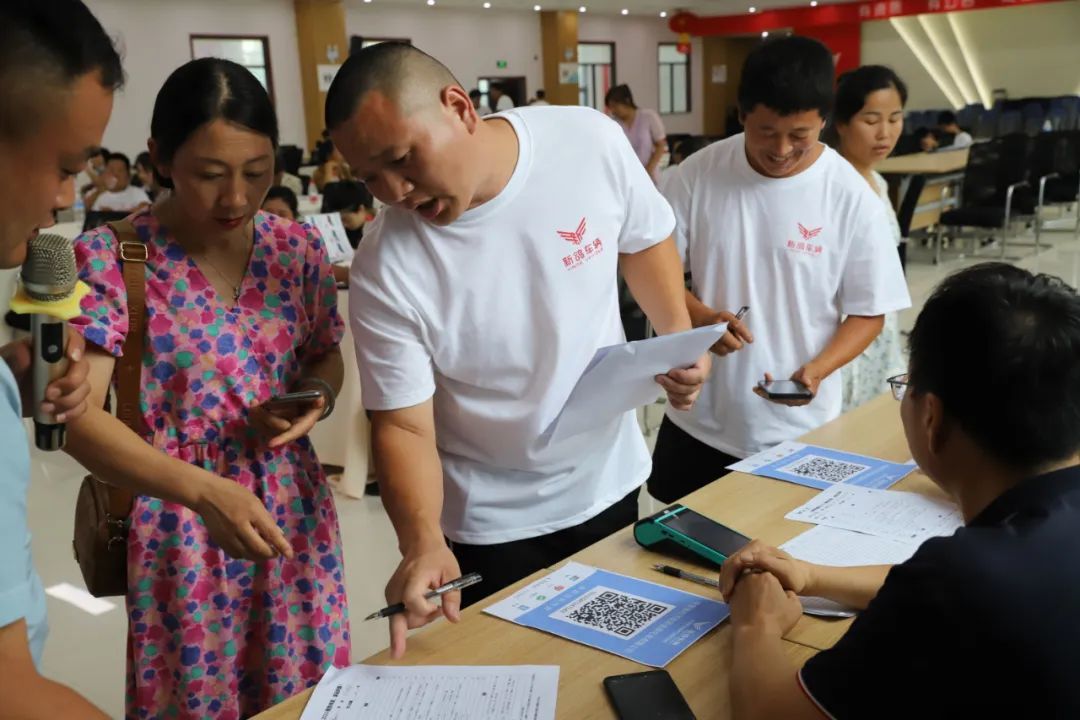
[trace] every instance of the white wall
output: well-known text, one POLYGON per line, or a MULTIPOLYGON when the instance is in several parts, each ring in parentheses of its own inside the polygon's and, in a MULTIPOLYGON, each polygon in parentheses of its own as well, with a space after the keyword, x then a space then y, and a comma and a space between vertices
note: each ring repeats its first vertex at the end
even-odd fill
POLYGON ((466 89, 475 88, 479 77, 525 77, 529 97, 544 85, 539 18, 535 12, 429 7, 417 2, 418 8, 361 3, 356 0, 347 7, 346 27, 349 37, 410 39, 413 45, 437 58, 451 70, 466 89), (508 62, 506 68, 498 68, 496 63, 501 60, 508 62))
POLYGON ((189 36, 193 34, 268 35, 276 105, 282 143, 304 146, 306 141, 296 27, 292 0, 186 0, 85 0, 107 31, 116 38, 123 55, 127 81, 124 89, 117 97, 112 117, 104 138, 105 147, 134 155, 145 149, 153 107, 158 90, 172 71, 191 59, 189 36))
MULTIPOLYGON (((659 104, 659 78, 657 58, 657 45, 662 42, 676 42, 677 36, 667 27, 667 21, 658 17, 585 14, 579 20, 579 41, 612 41, 616 43, 616 83, 630 85, 637 106, 656 109, 659 104)), ((702 42, 700 38, 693 38, 691 49, 691 113, 662 116, 667 132, 701 134, 703 126, 702 42)))
MULTIPOLYGON (((528 95, 543 87, 543 71, 539 17, 535 12, 450 8, 404 7, 362 3, 358 0, 351 0, 347 11, 347 32, 362 37, 406 38, 447 65, 467 89, 475 86, 478 78, 484 76, 526 76, 528 95), (508 61, 506 70, 495 67, 498 60, 508 61)), ((658 103, 657 43, 674 41, 677 37, 660 18, 587 14, 580 17, 579 41, 615 41, 617 82, 629 84, 639 105, 656 109, 658 103)), ((691 113, 663 117, 669 132, 700 133, 702 127, 701 40, 695 39, 691 57, 691 113)))
MULTIPOLYGON (((966 32, 976 48, 975 63, 980 65, 990 89, 1004 88, 1012 98, 1061 95, 1080 92, 1080 0, 954 13, 962 32, 966 32)), ((862 64, 883 64, 892 66, 908 83, 910 94, 908 106, 913 109, 935 109, 949 106, 945 96, 888 21, 875 21, 862 24, 862 64)))

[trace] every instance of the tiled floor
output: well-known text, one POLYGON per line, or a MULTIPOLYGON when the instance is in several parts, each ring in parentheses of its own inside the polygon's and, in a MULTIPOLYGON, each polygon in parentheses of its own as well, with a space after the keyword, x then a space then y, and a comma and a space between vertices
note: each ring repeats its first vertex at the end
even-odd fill
MULTIPOLYGON (((66 603, 49 597, 51 631, 44 658, 44 674, 79 690, 111 715, 118 718, 122 715, 126 624, 121 607, 96 617, 66 603)), ((387 645, 387 632, 384 622, 362 623, 355 620, 382 606, 382 588, 397 563, 397 545, 392 529, 377 497, 359 500, 339 499, 338 506, 341 520, 347 571, 347 589, 353 613, 354 658, 360 660, 387 645)), ((71 553, 71 532, 76 492, 83 473, 76 463, 63 454, 35 453, 29 505, 35 560, 46 587, 65 581, 80 585, 80 575, 71 553)), ((1069 232, 1048 237, 1055 247, 1035 258, 1027 248, 1020 250, 1026 256, 1017 264, 1063 276, 1075 287, 1080 279, 1080 245, 1069 232)), ((918 311, 934 286, 950 271, 993 257, 975 259, 951 260, 937 267, 920 260, 909 263, 908 276, 914 307, 902 316, 902 328, 910 328, 918 311)), ((660 416, 650 408, 649 426, 655 430, 660 416)), ((647 509, 649 500, 643 498, 643 509, 647 509)))

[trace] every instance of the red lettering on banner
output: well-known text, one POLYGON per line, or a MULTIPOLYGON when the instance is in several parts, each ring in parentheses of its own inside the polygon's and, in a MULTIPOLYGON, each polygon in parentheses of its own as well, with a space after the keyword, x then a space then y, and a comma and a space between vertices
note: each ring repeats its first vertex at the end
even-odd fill
POLYGON ((859 14, 860 18, 867 18, 871 17, 871 8, 869 4, 864 4, 859 7, 859 14))
POLYGON ((903 13, 903 7, 902 0, 891 0, 889 6, 889 11, 890 15, 898 15, 903 13))
POLYGON ((887 6, 884 1, 880 1, 875 3, 874 8, 874 17, 884 17, 887 13, 887 6))

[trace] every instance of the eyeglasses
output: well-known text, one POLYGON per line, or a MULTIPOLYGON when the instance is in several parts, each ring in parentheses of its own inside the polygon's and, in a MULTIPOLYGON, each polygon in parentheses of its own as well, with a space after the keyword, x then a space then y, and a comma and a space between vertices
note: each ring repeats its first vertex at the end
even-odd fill
POLYGON ((888 378, 887 380, 895 400, 902 401, 909 385, 909 375, 905 373, 888 378))

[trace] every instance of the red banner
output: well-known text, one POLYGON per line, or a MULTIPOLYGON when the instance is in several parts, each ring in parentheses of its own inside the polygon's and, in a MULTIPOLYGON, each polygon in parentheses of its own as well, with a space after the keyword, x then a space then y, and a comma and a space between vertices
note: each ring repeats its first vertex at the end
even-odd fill
POLYGON ((801 6, 762 11, 757 13, 722 16, 700 17, 691 13, 678 13, 669 20, 669 27, 675 32, 700 36, 756 33, 790 28, 801 34, 812 34, 802 31, 814 27, 855 24, 865 21, 914 15, 1007 7, 1065 1, 1059 0, 873 0, 869 2, 837 4, 822 4, 817 7, 801 6))

